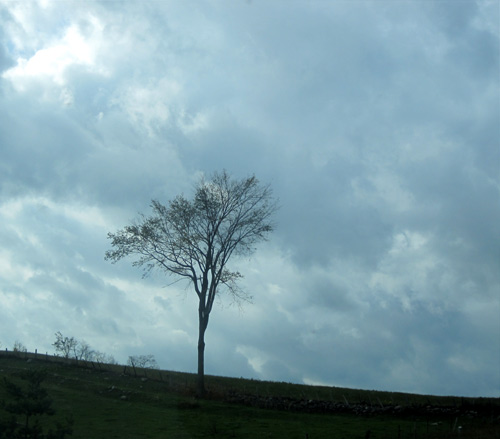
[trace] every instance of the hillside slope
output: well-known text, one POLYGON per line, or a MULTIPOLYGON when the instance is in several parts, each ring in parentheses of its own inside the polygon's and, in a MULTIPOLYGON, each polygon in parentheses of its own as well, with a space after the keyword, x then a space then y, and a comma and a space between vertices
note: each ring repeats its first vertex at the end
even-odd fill
MULTIPOLYGON (((53 399, 56 413, 52 422, 72 416, 74 420, 73 438, 172 438, 239 437, 334 438, 366 437, 367 433, 372 438, 430 438, 445 437, 500 438, 500 398, 466 398, 442 397, 312 386, 208 376, 207 380, 208 398, 202 401, 195 399, 195 375, 177 372, 133 368, 122 366, 70 361, 57 357, 24 353, 17 355, 2 353, 0 357, 0 377, 20 382, 19 375, 22 370, 41 369, 47 370, 47 378, 43 384, 53 399)), ((4 389, 0 387, 0 401, 6 397, 4 389)), ((6 414, 0 412, 0 419, 6 419, 6 414)))

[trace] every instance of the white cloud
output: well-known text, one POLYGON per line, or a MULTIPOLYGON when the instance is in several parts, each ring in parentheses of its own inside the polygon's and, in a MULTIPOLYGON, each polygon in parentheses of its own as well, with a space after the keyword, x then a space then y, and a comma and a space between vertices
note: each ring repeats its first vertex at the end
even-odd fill
MULTIPOLYGON (((71 66, 81 66, 104 73, 100 68, 95 66, 95 51, 76 26, 72 25, 67 29, 65 34, 61 40, 57 41, 48 47, 39 49, 29 59, 23 58, 18 58, 16 66, 6 71, 2 76, 11 81, 16 89, 22 92, 26 90, 33 81, 49 81, 59 86, 63 86, 67 84, 66 72, 71 66)), ((97 21, 95 18, 91 21, 97 26, 97 21)))
POLYGON ((127 87, 121 95, 116 97, 112 102, 116 105, 119 105, 128 116, 133 124, 143 128, 150 137, 157 133, 157 129, 168 122, 171 116, 171 107, 175 107, 182 88, 180 84, 174 80, 170 80, 163 78, 157 82, 153 83, 148 86, 141 84, 127 87))
POLYGON ((265 353, 251 346, 247 346, 237 345, 236 348, 236 352, 244 355, 247 360, 251 366, 254 370, 256 372, 260 374, 263 370, 263 366, 268 362, 270 357, 265 353))
POLYGON ((24 91, 26 87, 25 84, 31 80, 38 78, 46 78, 52 81, 58 85, 65 85, 66 81, 64 77, 64 73, 70 66, 75 65, 92 66, 94 63, 93 54, 91 49, 75 26, 73 26, 68 29, 61 42, 47 48, 40 49, 29 59, 20 58, 16 61, 18 65, 5 72, 3 76, 13 82, 15 87, 20 91, 24 91))
POLYGON ((19 287, 22 286, 32 278, 35 274, 40 273, 28 267, 22 266, 15 266, 12 262, 12 253, 3 250, 0 254, 0 274, 5 281, 15 287, 19 287))
POLYGON ((104 214, 97 206, 89 206, 78 203, 58 203, 44 196, 27 196, 13 199, 0 204, 0 214, 4 220, 15 226, 17 220, 27 211, 48 211, 55 216, 60 215, 76 222, 81 225, 90 229, 95 228, 100 228, 104 230, 113 225, 109 220, 105 218, 104 214))
MULTIPOLYGON (((74 97, 69 84, 72 75, 75 70, 79 70, 109 77, 109 69, 98 60, 102 42, 106 37, 103 33, 103 27, 98 18, 89 13, 82 16, 79 24, 71 24, 64 28, 60 35, 48 35, 42 32, 40 38, 35 18, 22 7, 13 7, 12 13, 20 27, 24 30, 25 40, 18 41, 16 45, 19 53, 15 65, 5 71, 2 76, 11 83, 16 91, 23 93, 32 90, 37 93, 39 98, 50 100, 59 100, 63 105, 68 106, 74 104, 74 97)), ((53 9, 47 5, 41 4, 42 9, 48 9, 47 14, 53 9)))

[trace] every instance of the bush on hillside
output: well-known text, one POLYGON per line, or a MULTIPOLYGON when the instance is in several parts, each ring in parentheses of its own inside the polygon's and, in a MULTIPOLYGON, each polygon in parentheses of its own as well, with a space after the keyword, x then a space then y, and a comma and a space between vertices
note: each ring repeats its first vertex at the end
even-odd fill
POLYGON ((52 406, 52 400, 45 389, 41 385, 46 376, 46 372, 42 370, 30 370, 21 372, 20 376, 25 383, 24 385, 19 385, 5 378, 3 384, 8 397, 8 401, 2 401, 1 407, 10 414, 10 418, 6 421, 0 424, 0 439, 16 439, 26 438, 49 439, 62 439, 67 435, 72 435, 72 420, 68 420, 63 424, 56 422, 55 428, 50 430, 46 433, 43 432, 42 419, 47 416, 52 416, 55 412, 52 406))

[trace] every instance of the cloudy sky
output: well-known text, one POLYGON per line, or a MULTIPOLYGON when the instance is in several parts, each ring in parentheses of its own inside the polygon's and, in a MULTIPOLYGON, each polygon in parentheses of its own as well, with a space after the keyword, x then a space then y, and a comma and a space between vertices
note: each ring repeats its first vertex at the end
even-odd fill
POLYGON ((196 371, 197 304, 190 288, 158 274, 144 280, 128 260, 113 265, 103 259, 110 246, 107 236, 147 212, 152 198, 166 202, 181 192, 188 196, 200 175, 226 169, 238 179, 254 174, 280 198, 276 232, 250 259, 233 261, 245 276, 242 285, 254 300, 240 310, 224 297, 213 311, 207 332, 206 372, 210 374, 348 387, 447 395, 500 396, 500 122, 499 5, 498 1, 298 1, 260 0, 77 2, 0 0, 0 344, 10 349, 17 340, 33 351, 51 352, 56 330, 83 341, 125 363, 129 355, 153 354, 163 369, 196 371))

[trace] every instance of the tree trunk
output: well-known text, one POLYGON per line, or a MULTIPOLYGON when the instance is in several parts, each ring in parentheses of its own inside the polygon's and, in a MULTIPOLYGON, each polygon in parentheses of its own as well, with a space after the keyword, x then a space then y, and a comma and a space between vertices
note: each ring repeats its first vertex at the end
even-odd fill
POLYGON ((199 327, 198 350, 198 387, 197 391, 198 397, 203 398, 205 395, 204 370, 204 356, 205 344, 204 337, 208 322, 208 314, 206 317, 204 311, 200 310, 199 313, 199 327))
POLYGON ((201 333, 201 327, 200 331, 198 343, 198 386, 197 393, 199 397, 204 397, 205 393, 204 378, 204 352, 205 344, 203 339, 205 335, 201 333))

